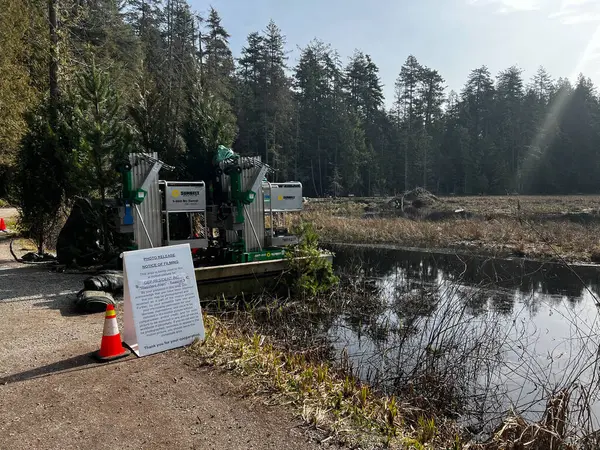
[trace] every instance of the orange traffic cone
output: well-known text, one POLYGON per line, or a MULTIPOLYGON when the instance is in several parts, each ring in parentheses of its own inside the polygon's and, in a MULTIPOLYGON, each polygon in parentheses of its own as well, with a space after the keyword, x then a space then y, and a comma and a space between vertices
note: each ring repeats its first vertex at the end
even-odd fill
POLYGON ((94 353, 94 357, 100 361, 109 361, 129 355, 130 351, 122 346, 122 343, 118 327, 116 316, 116 312, 113 305, 109 303, 106 310, 103 334, 101 342, 101 346, 100 350, 94 353))
POLYGON ((0 231, 4 232, 5 230, 6 232, 7 228, 5 222, 3 218, 0 218, 0 231))

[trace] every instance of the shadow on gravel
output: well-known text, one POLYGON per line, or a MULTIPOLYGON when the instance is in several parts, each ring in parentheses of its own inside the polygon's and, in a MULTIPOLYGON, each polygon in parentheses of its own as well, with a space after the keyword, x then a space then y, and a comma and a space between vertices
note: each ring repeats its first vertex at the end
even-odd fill
POLYGON ((56 296, 44 301, 32 304, 35 307, 44 307, 50 309, 59 310, 62 317, 79 316, 83 314, 76 310, 75 304, 76 300, 76 294, 65 294, 56 296))
POLYGON ((26 371, 9 375, 0 378, 0 386, 40 378, 50 377, 49 376, 101 367, 102 365, 111 364, 117 364, 136 358, 129 357, 108 363, 100 364, 93 358, 91 353, 80 355, 26 371))
POLYGON ((21 267, 4 269, 0 268, 0 304, 5 303, 31 301, 37 301, 34 306, 61 310, 60 311, 63 316, 75 315, 74 307, 75 295, 82 288, 85 275, 63 274, 54 273, 42 268, 32 267, 21 267))

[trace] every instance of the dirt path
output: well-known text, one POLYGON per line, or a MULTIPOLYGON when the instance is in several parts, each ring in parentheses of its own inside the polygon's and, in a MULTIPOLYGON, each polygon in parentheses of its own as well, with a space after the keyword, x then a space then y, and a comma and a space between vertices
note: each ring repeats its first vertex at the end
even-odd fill
POLYGON ((82 316, 71 314, 71 295, 81 287, 82 276, 49 273, 44 269, 16 264, 10 259, 5 242, 0 245, 0 448, 5 449, 265 449, 301 449, 324 448, 286 409, 266 406, 259 401, 244 398, 237 379, 212 368, 204 368, 181 349, 139 359, 134 357, 104 365, 95 364, 88 355, 99 347, 103 323, 103 314, 82 316))
POLYGON ((16 208, 6 207, 8 208, 2 207, 4 208, 0 208, 0 218, 9 219, 16 218, 18 214, 18 212, 16 208))

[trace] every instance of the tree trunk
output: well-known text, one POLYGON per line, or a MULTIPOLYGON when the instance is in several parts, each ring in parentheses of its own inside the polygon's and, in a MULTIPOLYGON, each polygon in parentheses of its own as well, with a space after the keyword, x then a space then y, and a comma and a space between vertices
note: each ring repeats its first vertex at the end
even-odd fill
POLYGON ((405 140, 404 141, 404 154, 405 158, 404 165, 404 191, 408 191, 409 187, 408 174, 408 160, 409 162, 408 153, 408 140, 409 136, 407 135, 405 140))
POLYGON ((198 20, 198 57, 200 77, 200 83, 201 87, 205 88, 205 82, 203 62, 203 58, 202 35, 201 22, 199 18, 198 20))
POLYGON ((279 180, 279 176, 281 165, 281 156, 277 150, 277 114, 275 111, 273 121, 273 148, 275 152, 273 160, 273 166, 275 170, 275 174, 274 178, 277 183, 279 180))
MULTIPOLYGON (((181 53, 178 59, 180 59, 179 75, 177 83, 177 91, 178 93, 176 101, 175 106, 174 118, 175 124, 179 124, 179 117, 181 106, 181 97, 180 93, 182 89, 183 84, 184 70, 183 63, 186 50, 186 40, 184 39, 181 45, 181 53)), ((177 125, 172 127, 171 148, 175 149, 177 141, 177 125)), ((184 28, 184 34, 188 30, 184 28)), ((172 156, 175 157, 175 152, 172 156)))
MULTIPOLYGON (((168 75, 168 94, 167 98, 169 121, 168 119, 169 126, 176 128, 173 118, 172 103, 172 95, 174 71, 172 44, 173 40, 172 17, 172 0, 167 0, 166 10, 167 18, 167 39, 168 57, 167 61, 168 65, 167 71, 168 75)), ((169 154, 172 149, 167 149, 169 154)))
POLYGON ((319 174, 319 185, 321 194, 323 194, 322 174, 321 167, 321 159, 320 140, 320 136, 318 139, 318 154, 319 174))
POLYGON ((314 192, 315 190, 315 195, 318 197, 320 197, 320 195, 317 188, 314 173, 313 165, 313 161, 311 158, 311 176, 313 184, 314 192))
POLYGON ((58 58, 58 41, 57 18, 57 12, 58 0, 48 0, 49 31, 50 35, 50 51, 49 74, 49 85, 51 108, 51 125, 55 126, 56 114, 56 110, 60 93, 59 89, 58 78, 59 65, 58 58))
POLYGON ((268 164, 268 122, 266 108, 266 100, 265 102, 264 125, 265 143, 265 164, 268 164))
POLYGON ((43 255, 44 251, 44 244, 45 242, 43 229, 40 229, 39 235, 38 235, 36 240, 37 248, 37 252, 39 256, 43 255))
POLYGON ((106 188, 103 186, 100 187, 101 195, 101 205, 102 211, 101 211, 103 234, 103 238, 104 254, 107 255, 109 254, 109 248, 110 244, 109 237, 109 230, 107 213, 106 204, 106 188))
POLYGON ((429 141, 428 139, 424 138, 423 141, 423 188, 426 189, 427 187, 427 157, 429 141))
POLYGON ((299 110, 296 115, 296 137, 295 141, 296 147, 296 151, 294 157, 294 180, 298 180, 299 179, 298 174, 298 168, 299 146, 299 110))

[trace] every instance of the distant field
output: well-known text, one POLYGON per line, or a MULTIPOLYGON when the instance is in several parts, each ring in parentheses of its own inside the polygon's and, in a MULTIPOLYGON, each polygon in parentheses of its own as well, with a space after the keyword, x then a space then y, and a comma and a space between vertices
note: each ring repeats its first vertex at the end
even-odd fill
MULTIPOLYGON (((600 195, 577 195, 574 196, 446 196, 437 197, 441 200, 441 208, 452 210, 461 208, 476 214, 487 214, 510 215, 516 214, 520 209, 521 213, 540 214, 556 214, 590 212, 597 212, 600 208, 600 195)), ((380 205, 391 200, 391 197, 344 197, 333 199, 309 199, 309 209, 317 209, 321 207, 328 210, 337 210, 342 211, 346 210, 350 213, 356 213, 364 210, 365 205, 380 205)))
POLYGON ((508 215, 516 213, 520 205, 521 212, 537 214, 555 214, 585 212, 590 212, 596 210, 600 207, 600 195, 595 195, 591 196, 482 196, 460 197, 439 197, 446 204, 464 208, 475 213, 486 214, 499 214, 508 215))
POLYGON ((471 214, 469 218, 449 217, 439 220, 418 220, 402 217, 387 205, 391 198, 361 198, 309 199, 302 217, 313 222, 325 241, 387 244, 427 248, 466 249, 475 253, 502 256, 519 256, 542 259, 562 259, 574 262, 600 262, 600 196, 473 196, 469 197, 442 197, 432 208, 437 211, 453 211, 461 209, 471 214), (366 218, 365 212, 387 211, 387 216, 366 218))

